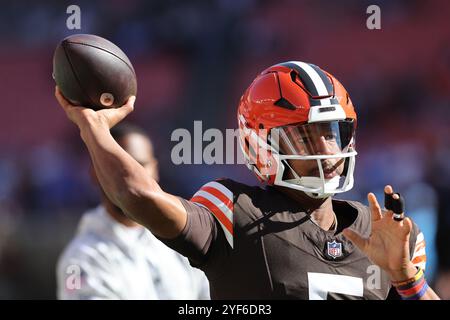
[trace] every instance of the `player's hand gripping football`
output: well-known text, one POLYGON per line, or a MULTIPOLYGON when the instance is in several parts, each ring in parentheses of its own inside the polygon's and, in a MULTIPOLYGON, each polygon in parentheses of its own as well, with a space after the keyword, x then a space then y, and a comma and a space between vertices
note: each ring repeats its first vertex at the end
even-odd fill
POLYGON ((99 126, 107 127, 108 130, 124 119, 127 115, 133 111, 134 107, 135 97, 133 96, 129 98, 126 104, 118 108, 101 109, 96 111, 90 108, 86 107, 72 105, 69 101, 64 98, 57 86, 55 88, 55 96, 60 105, 65 111, 68 118, 80 128, 84 125, 90 123, 99 126))
MULTIPOLYGON (((409 239, 412 226, 412 221, 406 217, 399 221, 395 221, 393 211, 389 210, 382 210, 374 194, 369 192, 368 199, 372 220, 372 226, 370 238, 364 238, 352 230, 348 229, 344 229, 344 235, 362 251, 366 254, 371 261, 387 272, 390 276, 392 281, 401 281, 413 277, 417 271, 415 267, 410 260, 409 239)), ((385 186, 385 193, 389 195, 393 194, 393 190, 391 186, 385 186)), ((393 195, 394 201, 398 199, 398 195, 393 195)))

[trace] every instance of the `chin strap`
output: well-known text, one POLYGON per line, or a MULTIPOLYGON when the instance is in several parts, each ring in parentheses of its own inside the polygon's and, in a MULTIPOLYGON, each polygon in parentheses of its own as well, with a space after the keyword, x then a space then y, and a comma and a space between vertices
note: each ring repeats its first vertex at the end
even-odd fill
MULTIPOLYGON (((317 187, 318 183, 314 182, 319 182, 321 186, 321 182, 320 178, 314 177, 303 177, 303 178, 298 175, 289 164, 288 161, 283 161, 283 162, 291 171, 294 176, 294 179, 285 180, 286 182, 294 184, 299 184, 300 180, 301 181, 311 182, 310 183, 307 187, 317 187)), ((320 199, 327 198, 334 195, 334 193, 325 193, 321 194, 317 193, 305 192, 304 193, 311 198, 316 199, 320 199)), ((328 181, 333 181, 334 185, 336 182, 332 180, 337 180, 337 184, 339 183, 339 177, 335 177, 331 179, 328 181)))
POLYGON ((322 199, 327 198, 334 195, 334 193, 325 193, 318 195, 320 194, 316 193, 304 192, 305 194, 311 198, 316 199, 322 199))

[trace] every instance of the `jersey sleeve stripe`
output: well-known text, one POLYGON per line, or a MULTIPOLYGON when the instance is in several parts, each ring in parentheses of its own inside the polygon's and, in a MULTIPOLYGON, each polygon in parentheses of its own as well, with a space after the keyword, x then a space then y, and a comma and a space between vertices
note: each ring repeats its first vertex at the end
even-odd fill
POLYGON ((231 211, 233 211, 233 200, 226 196, 220 191, 217 189, 213 187, 207 186, 205 186, 201 188, 196 194, 197 195, 202 192, 204 193, 208 193, 212 195, 220 201, 231 211))
POLYGON ((426 256, 424 255, 419 256, 415 257, 412 261, 414 264, 422 262, 425 262, 426 260, 426 256))
POLYGON ((420 232, 417 236, 416 240, 416 244, 422 241, 424 241, 424 237, 423 232, 420 232))
MULTIPOLYGON (((233 248, 233 235, 225 228, 223 224, 220 223, 220 225, 222 229, 224 232, 227 242, 230 244, 231 248, 233 248)), ((196 204, 207 209, 211 211, 211 210, 204 205, 198 202, 196 202, 196 204)))
POLYGON ((232 203, 233 201, 233 192, 223 185, 217 182, 213 181, 204 185, 202 188, 207 187, 211 187, 216 189, 223 193, 232 203))
POLYGON ((426 262, 426 245, 423 233, 421 231, 417 236, 412 261, 414 265, 421 268, 425 270, 426 262))
POLYGON ((426 255, 425 248, 423 248, 419 250, 415 252, 414 251, 413 258, 414 259, 416 257, 420 256, 424 256, 426 255))
POLYGON ((422 242, 417 243, 415 247, 415 251, 413 252, 416 252, 420 250, 425 248, 425 241, 420 241, 422 242))
POLYGON ((208 209, 214 216, 220 224, 224 232, 227 241, 233 249, 233 219, 234 199, 233 192, 222 184, 213 180, 201 187, 190 200, 193 202, 208 209))
POLYGON ((413 259, 412 261, 414 265, 414 266, 419 267, 424 270, 425 270, 426 266, 426 256, 422 255, 424 256, 419 256, 413 259))
POLYGON ((209 192, 203 191, 203 189, 201 189, 193 196, 196 197, 202 197, 208 200, 214 204, 218 209, 220 209, 231 222, 233 221, 232 206, 231 204, 227 205, 220 199, 214 194, 209 192))
POLYGON ((232 223, 226 216, 214 203, 207 199, 202 196, 194 196, 191 200, 192 202, 199 203, 203 205, 209 209, 214 215, 230 234, 233 234, 233 228, 232 223))
POLYGON ((420 232, 417 236, 413 255, 413 259, 417 256, 426 254, 426 245, 424 237, 422 232, 420 232))
POLYGON ((414 252, 413 257, 421 255, 425 255, 426 254, 425 245, 421 245, 423 246, 417 247, 416 248, 414 252))
POLYGON ((214 181, 206 184, 200 188, 200 190, 195 193, 194 196, 198 195, 199 192, 203 191, 208 192, 215 196, 215 197, 219 199, 232 211, 233 211, 233 192, 221 184, 214 181))
POLYGON ((224 233, 227 241, 233 249, 233 227, 232 223, 220 209, 213 203, 209 200, 199 195, 192 197, 191 201, 206 208, 211 211, 214 216, 219 222, 224 233))

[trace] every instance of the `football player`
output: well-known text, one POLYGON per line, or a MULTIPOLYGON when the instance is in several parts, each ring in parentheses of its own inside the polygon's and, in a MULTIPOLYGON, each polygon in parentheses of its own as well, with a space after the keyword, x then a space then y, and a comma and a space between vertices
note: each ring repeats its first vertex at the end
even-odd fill
MULTIPOLYGON (((386 299, 391 289, 404 299, 439 299, 425 280, 423 270, 425 266, 425 246, 422 234, 409 218, 381 208, 373 193, 368 194, 369 207, 357 202, 336 200, 332 196, 352 189, 356 152, 355 145, 356 113, 349 95, 337 79, 316 65, 297 61, 292 61, 271 66, 258 75, 240 99, 237 114, 240 132, 240 144, 250 168, 267 187, 253 187, 228 179, 211 181, 200 188, 189 201, 164 192, 147 172, 113 140, 108 130, 133 110, 134 96, 121 108, 95 111, 91 109, 70 105, 56 88, 56 97, 68 116, 78 127, 92 158, 99 181, 110 199, 131 218, 149 229, 169 246, 189 258, 191 263, 205 272, 210 282, 211 298, 220 299, 386 299)), ((398 197, 391 186, 386 186, 385 191, 389 197, 398 197)))

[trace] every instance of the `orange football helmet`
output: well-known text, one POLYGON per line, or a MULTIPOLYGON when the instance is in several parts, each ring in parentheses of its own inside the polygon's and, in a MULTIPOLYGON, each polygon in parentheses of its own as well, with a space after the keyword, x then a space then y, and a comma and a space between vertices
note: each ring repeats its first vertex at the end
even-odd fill
POLYGON ((247 165, 257 176, 260 180, 272 185, 279 185, 302 191, 312 197, 327 197, 336 193, 344 192, 352 188, 356 152, 355 145, 356 114, 351 100, 347 92, 340 82, 330 74, 313 64, 296 61, 290 61, 272 66, 258 75, 241 97, 238 108, 238 119, 240 135, 240 143, 247 165))

